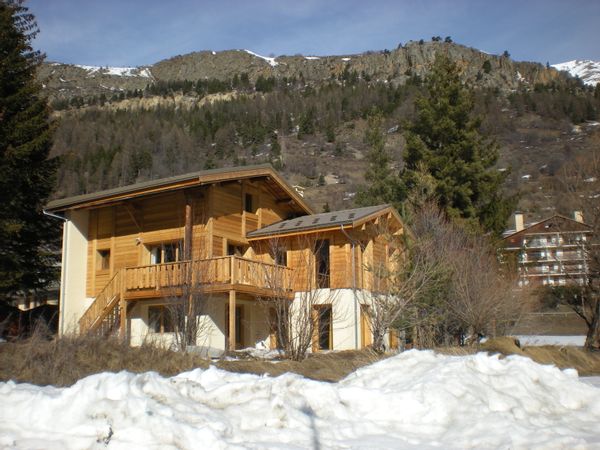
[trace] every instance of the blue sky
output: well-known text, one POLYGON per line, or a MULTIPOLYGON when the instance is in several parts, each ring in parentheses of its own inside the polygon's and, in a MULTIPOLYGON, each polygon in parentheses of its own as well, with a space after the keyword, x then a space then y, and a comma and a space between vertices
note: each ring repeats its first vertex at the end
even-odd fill
POLYGON ((297 54, 318 55, 357 53, 368 50, 392 49, 409 40, 429 39, 436 35, 452 37, 454 41, 492 53, 501 53, 507 49, 514 59, 556 63, 574 59, 600 60, 600 1, 596 0, 369 0, 253 0, 29 0, 26 4, 36 17, 41 31, 34 45, 46 53, 48 60, 79 64, 121 66, 150 64, 175 55, 201 50, 248 49, 263 55, 297 54))

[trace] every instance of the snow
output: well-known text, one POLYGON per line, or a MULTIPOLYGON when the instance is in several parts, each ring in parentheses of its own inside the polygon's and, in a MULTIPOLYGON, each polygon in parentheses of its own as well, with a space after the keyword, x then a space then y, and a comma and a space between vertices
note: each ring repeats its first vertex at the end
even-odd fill
POLYGON ((555 336, 533 335, 519 335, 515 336, 523 346, 542 346, 546 345, 553 346, 583 346, 585 342, 585 336, 580 335, 566 336, 555 336))
POLYGON ((97 66, 79 65, 75 66, 87 71, 89 76, 98 73, 98 74, 118 76, 137 77, 148 78, 152 78, 152 74, 148 68, 130 67, 103 67, 97 66))
POLYGON ((347 58, 347 57, 345 58, 341 58, 342 61, 347 62, 351 60, 351 58, 347 58))
POLYGON ((585 84, 593 86, 600 82, 600 61, 582 60, 573 60, 567 62, 551 65, 556 69, 560 71, 567 71, 573 76, 579 77, 585 84))
POLYGON ((277 66, 279 64, 277 61, 276 62, 274 57, 266 57, 253 52, 249 50, 243 50, 246 52, 251 55, 259 58, 264 60, 270 65, 273 67, 277 66))
POLYGON ((596 387, 600 388, 600 376, 592 376, 590 377, 582 377, 579 379, 583 382, 596 387))
POLYGON ((304 58, 307 60, 319 60, 322 58, 315 56, 305 56, 304 58))
POLYGON ((168 379, 152 372, 137 375, 126 372, 93 374, 68 388, 40 387, 27 384, 0 383, 3 406, 0 410, 0 447, 37 449, 128 448, 247 448, 251 449, 352 448, 404 449, 503 448, 598 448, 600 444, 600 389, 580 381, 575 371, 539 365, 527 358, 513 355, 503 359, 482 353, 468 356, 446 356, 427 351, 409 351, 359 370, 338 383, 313 381, 294 374, 271 377, 226 372, 212 367, 206 370, 197 369, 168 379))

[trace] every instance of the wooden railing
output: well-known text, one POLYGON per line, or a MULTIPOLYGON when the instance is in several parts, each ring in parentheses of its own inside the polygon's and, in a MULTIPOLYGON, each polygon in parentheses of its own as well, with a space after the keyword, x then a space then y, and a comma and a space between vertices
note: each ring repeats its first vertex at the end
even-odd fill
POLYGON ((291 269, 286 267, 252 260, 236 256, 223 256, 209 259, 158 264, 126 268, 124 278, 125 292, 144 290, 161 290, 167 288, 175 288, 185 285, 189 286, 214 285, 246 285, 262 289, 277 290, 282 289, 291 290, 291 269))
POLYGON ((98 323, 102 321, 105 316, 109 314, 114 307, 120 300, 123 286, 123 271, 118 271, 97 296, 93 302, 83 314, 79 321, 80 328, 80 332, 84 333, 90 331, 95 328, 98 323))
POLYGON ((252 260, 235 256, 226 256, 202 260, 177 262, 124 268, 118 271, 98 295, 79 321, 80 331, 84 333, 96 329, 118 304, 121 299, 129 293, 152 290, 157 291, 163 291, 158 295, 165 295, 164 290, 186 286, 193 289, 205 286, 234 285, 243 285, 269 291, 270 295, 291 291, 292 285, 292 269, 282 266, 252 260))

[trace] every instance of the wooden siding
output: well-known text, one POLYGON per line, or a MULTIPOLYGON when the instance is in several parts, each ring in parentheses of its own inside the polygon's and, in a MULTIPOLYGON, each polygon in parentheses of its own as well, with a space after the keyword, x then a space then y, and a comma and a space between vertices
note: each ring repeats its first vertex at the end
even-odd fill
MULTIPOLYGON (((186 194, 192 206, 192 232, 191 255, 194 260, 225 256, 227 243, 248 246, 244 233, 286 218, 292 212, 287 205, 278 203, 269 193, 265 183, 244 181, 218 184, 186 191, 171 192, 90 210, 87 283, 86 294, 90 297, 96 296, 120 269, 150 264, 149 246, 183 240, 185 232, 185 216, 186 194), (98 250, 110 250, 110 269, 98 270, 98 250), (255 213, 244 212, 244 193, 252 194, 255 213)), ((254 251, 249 248, 243 256, 254 257, 254 251)))

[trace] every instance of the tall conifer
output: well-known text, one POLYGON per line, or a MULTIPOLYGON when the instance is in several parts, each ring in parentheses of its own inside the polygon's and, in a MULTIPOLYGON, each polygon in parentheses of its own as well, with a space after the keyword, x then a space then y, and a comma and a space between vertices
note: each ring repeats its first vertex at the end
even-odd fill
POLYGON ((472 114, 474 104, 473 95, 461 82, 457 65, 444 56, 439 56, 436 60, 433 69, 426 82, 427 93, 416 100, 417 115, 405 134, 407 142, 404 158, 404 168, 400 175, 402 183, 409 192, 418 188, 424 173, 433 176, 435 197, 451 218, 461 219, 474 226, 497 233, 501 232, 514 205, 514 199, 504 198, 501 191, 506 174, 492 168, 498 159, 498 149, 496 143, 486 138, 479 132, 480 120, 472 114))
POLYGON ((50 244, 57 233, 58 225, 47 220, 43 215, 42 209, 54 185, 56 166, 55 162, 48 159, 51 146, 52 128, 49 121, 49 111, 45 100, 40 94, 40 87, 35 79, 36 71, 44 56, 31 48, 31 42, 37 30, 34 18, 23 5, 21 0, 0 0, 0 226, 0 301, 5 300, 18 291, 25 291, 42 287, 50 281, 54 273, 53 260, 50 244))
POLYGON ((365 174, 365 179, 367 182, 367 186, 360 190, 357 196, 356 203, 360 206, 367 206, 388 203, 392 203, 398 208, 403 197, 400 192, 397 174, 391 169, 391 157, 385 146, 386 141, 383 129, 383 117, 379 111, 375 110, 368 117, 367 124, 367 128, 365 132, 365 142, 369 145, 370 150, 367 156, 369 165, 365 174))

